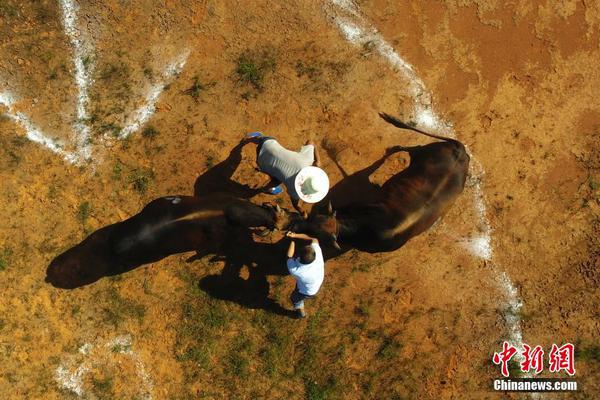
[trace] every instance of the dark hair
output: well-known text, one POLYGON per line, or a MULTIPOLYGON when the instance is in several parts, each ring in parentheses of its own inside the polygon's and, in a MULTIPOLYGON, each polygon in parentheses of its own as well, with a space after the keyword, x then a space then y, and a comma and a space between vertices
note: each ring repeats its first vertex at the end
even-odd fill
POLYGON ((313 262, 315 260, 316 256, 315 251, 311 245, 303 246, 300 250, 300 262, 303 264, 309 264, 313 262))

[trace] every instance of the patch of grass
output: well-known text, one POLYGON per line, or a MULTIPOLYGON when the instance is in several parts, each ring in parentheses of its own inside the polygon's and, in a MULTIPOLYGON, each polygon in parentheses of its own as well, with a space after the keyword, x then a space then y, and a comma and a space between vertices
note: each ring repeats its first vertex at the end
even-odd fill
POLYGON ((397 358, 402 347, 400 343, 396 339, 388 337, 385 337, 377 353, 377 357, 385 360, 389 360, 397 358))
POLYGON ((116 353, 127 353, 131 351, 131 345, 129 344, 124 345, 118 344, 116 344, 111 347, 111 352, 116 353))
POLYGON ((113 390, 113 381, 112 377, 108 377, 98 378, 93 377, 92 380, 93 390, 100 398, 105 399, 110 399, 114 397, 113 390))
POLYGON ((56 199, 58 196, 58 188, 55 184, 51 184, 48 189, 48 193, 47 195, 49 199, 56 199))
POLYGON ((209 169, 213 167, 216 163, 217 159, 215 155, 212 153, 208 153, 206 156, 206 167, 209 169))
POLYGON ((111 123, 106 123, 101 125, 98 130, 101 134, 109 133, 114 137, 118 137, 121 131, 122 131, 122 127, 114 123, 110 122, 111 123))
POLYGON ((308 65, 300 61, 295 65, 297 75, 298 77, 307 76, 312 82, 318 78, 322 75, 322 69, 317 66, 312 65, 308 65))
POLYGON ((129 178, 132 188, 141 194, 145 194, 147 191, 149 186, 155 178, 154 172, 150 169, 136 168, 131 171, 129 178))
POLYGON ((355 313, 362 316, 369 316, 371 312, 370 306, 371 305, 366 302, 360 299, 359 303, 355 309, 355 313))
POLYGON ((227 365, 228 363, 227 372, 231 375, 241 378, 245 378, 248 376, 250 363, 249 358, 253 349, 252 342, 242 334, 237 335, 227 355, 227 365))
POLYGON ((317 381, 307 380, 306 379, 304 383, 306 395, 306 400, 325 400, 339 397, 338 396, 339 384, 335 376, 330 376, 324 383, 318 383, 317 381))
POLYGON ((264 366, 264 370, 268 376, 273 377, 285 370, 289 367, 289 355, 291 352, 291 336, 289 331, 288 333, 282 324, 276 324, 273 322, 273 318, 268 318, 265 324, 268 330, 266 334, 266 345, 260 353, 261 360, 263 361, 264 366))
POLYGON ((13 253, 11 249, 7 247, 4 247, 0 253, 0 271, 3 271, 7 269, 9 265, 10 259, 13 253))
POLYGON ((11 142, 15 147, 20 148, 29 143, 29 139, 25 136, 16 136, 12 138, 11 142))
POLYGON ((115 81, 120 79, 124 80, 128 79, 130 75, 130 71, 128 66, 122 62, 117 62, 119 63, 105 65, 101 70, 99 75, 101 80, 108 81, 115 81))
POLYGON ((580 346, 578 346, 575 352, 575 359, 579 360, 588 361, 592 361, 600 365, 600 345, 591 345, 593 346, 583 348, 580 346))
POLYGON ((143 137, 152 139, 159 135, 159 131, 155 128, 152 126, 148 126, 143 129, 142 134, 143 137))
POLYGON ((361 263, 359 264, 354 264, 352 268, 352 272, 368 272, 371 270, 372 266, 371 264, 367 263, 361 263))
POLYGON ((105 321, 115 326, 119 326, 124 320, 134 318, 141 322, 145 316, 146 312, 146 307, 142 304, 136 302, 132 300, 122 297, 116 288, 112 288, 108 294, 108 300, 107 302, 108 306, 105 310, 105 321))
POLYGON ((199 79, 198 76, 194 76, 192 86, 184 91, 182 92, 191 97, 196 102, 198 102, 200 97, 203 92, 215 86, 216 82, 212 81, 206 84, 202 84, 199 79))
POLYGON ((83 68, 88 69, 92 62, 92 60, 91 56, 87 55, 82 59, 83 68))
POLYGON ((237 61, 236 72, 238 76, 238 81, 242 83, 251 85, 256 91, 264 91, 264 79, 267 73, 273 72, 275 70, 276 64, 275 58, 272 51, 267 50, 256 52, 246 52, 239 57, 237 61))
POLYGON ((112 172, 112 179, 115 180, 120 180, 122 176, 123 166, 124 166, 121 162, 117 160, 113 165, 112 172))
POLYGON ((150 80, 152 80, 154 76, 154 72, 153 72, 152 68, 148 67, 146 67, 143 69, 143 73, 146 78, 150 80))
POLYGON ((516 360, 514 358, 510 360, 509 359, 508 368, 509 376, 512 377, 519 378, 524 376, 524 372, 521 369, 520 363, 516 360))
POLYGON ((35 9, 37 19, 40 23, 44 24, 54 19, 54 13, 52 8, 46 6, 41 2, 36 2, 36 11, 35 9))
POLYGON ((14 6, 10 4, 9 4, 5 1, 0 1, 0 15, 4 16, 5 17, 15 17, 19 14, 19 10, 14 6))
MULTIPOLYGON (((185 369, 186 380, 195 380, 201 370, 209 368, 211 364, 211 357, 219 352, 219 348, 215 348, 215 343, 219 338, 219 334, 230 321, 230 316, 222 301, 210 297, 198 286, 198 276, 187 270, 182 270, 178 276, 186 283, 186 301, 182 304, 180 324, 176 326, 177 342, 175 356, 178 362, 185 363, 185 369)), ((226 361, 235 364, 240 371, 244 371, 244 360, 230 359, 226 356, 226 361)))
POLYGON ((85 200, 85 202, 80 203, 77 213, 77 219, 84 227, 91 213, 91 206, 89 202, 85 200))

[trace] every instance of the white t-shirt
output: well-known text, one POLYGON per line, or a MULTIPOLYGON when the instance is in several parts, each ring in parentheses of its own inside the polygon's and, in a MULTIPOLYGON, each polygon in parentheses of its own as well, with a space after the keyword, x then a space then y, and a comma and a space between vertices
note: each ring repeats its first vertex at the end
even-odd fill
POLYGON ((310 166, 314 163, 314 145, 304 145, 298 153, 287 149, 282 146, 274 139, 268 139, 263 144, 257 159, 257 163, 262 171, 277 179, 286 185, 288 193, 292 198, 298 199, 299 197, 295 189, 295 178, 298 173, 303 167, 310 166))
POLYGON ((291 275, 296 279, 299 292, 306 295, 315 295, 319 290, 324 278, 324 261, 321 248, 318 243, 312 243, 311 245, 315 252, 315 260, 309 264, 302 264, 298 258, 289 258, 287 261, 287 267, 291 275))

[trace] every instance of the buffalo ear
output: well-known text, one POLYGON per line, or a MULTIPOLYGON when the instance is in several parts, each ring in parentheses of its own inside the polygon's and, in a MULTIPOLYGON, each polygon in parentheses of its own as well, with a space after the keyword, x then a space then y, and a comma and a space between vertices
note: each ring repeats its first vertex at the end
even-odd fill
POLYGON ((334 214, 333 213, 333 210, 331 201, 328 201, 327 209, 327 213, 330 215, 334 214))

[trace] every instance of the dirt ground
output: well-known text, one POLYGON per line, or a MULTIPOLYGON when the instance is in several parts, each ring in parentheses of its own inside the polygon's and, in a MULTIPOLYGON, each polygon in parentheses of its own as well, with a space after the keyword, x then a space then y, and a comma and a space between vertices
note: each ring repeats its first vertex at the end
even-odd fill
MULTIPOLYGON (((0 310, 0 399, 256 399, 443 399, 524 398, 528 396, 491 392, 491 380, 500 374, 491 357, 519 328, 523 342, 549 351, 552 344, 575 343, 576 375, 581 390, 575 394, 546 394, 543 398, 600 398, 600 113, 600 3, 593 1, 407 1, 371 0, 326 2, 90 0, 80 2, 76 22, 88 47, 79 57, 89 77, 86 121, 76 112, 79 94, 73 40, 64 30, 64 5, 73 2, 0 0, 0 95, 10 93, 15 103, 0 103, 0 310), (372 27, 414 71, 431 94, 435 110, 473 154, 472 173, 463 194, 442 221, 395 252, 375 254, 349 252, 327 263, 326 281, 317 299, 306 306, 310 318, 300 321, 275 313, 255 301, 262 295, 289 309, 288 297, 294 285, 292 277, 260 273, 260 265, 226 266, 222 259, 189 260, 192 254, 177 255, 74 290, 57 289, 44 281, 47 266, 58 255, 97 229, 132 216, 154 197, 193 193, 196 179, 219 164, 246 133, 259 129, 292 149, 310 138, 318 143, 331 182, 366 167, 381 157, 388 146, 427 143, 426 139, 384 123, 377 114, 380 110, 417 122, 409 77, 393 68, 372 40, 353 44, 338 25, 346 18, 372 27), (78 124, 89 125, 91 159, 75 165, 26 137, 27 127, 13 116, 25 115, 46 135, 63 143, 65 152, 76 151, 78 124), (153 114, 136 127, 134 110, 144 105, 153 87, 162 88, 153 114), (483 256, 464 243, 487 234, 490 241, 483 256), (165 69, 169 62, 188 55, 180 71, 165 69), (514 285, 513 306, 504 276, 514 285), (118 137, 127 126, 134 126, 126 139, 118 137)), ((253 146, 245 146, 234 180, 257 187, 266 180, 254 171, 253 146)), ((371 176, 379 184, 406 166, 407 158, 396 154, 371 176)), ((274 201, 273 197, 258 195, 253 202, 274 201)), ((282 195, 276 200, 290 209, 289 199, 282 195)), ((282 243, 264 251, 285 251, 282 243)))

